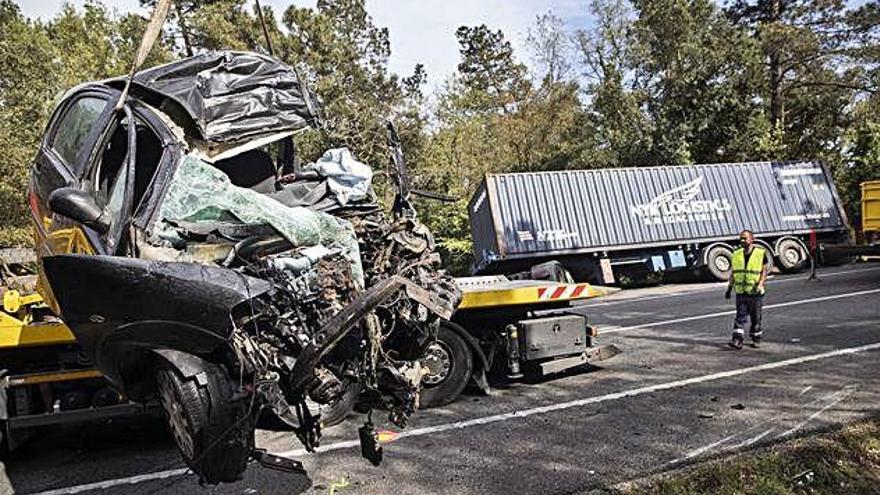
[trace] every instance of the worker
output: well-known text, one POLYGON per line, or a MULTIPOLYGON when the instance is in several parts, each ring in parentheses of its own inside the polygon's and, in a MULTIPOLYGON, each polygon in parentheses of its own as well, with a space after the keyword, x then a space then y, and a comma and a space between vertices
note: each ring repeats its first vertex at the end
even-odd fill
POLYGON ((732 255, 732 272, 725 295, 725 299, 730 299, 732 290, 736 292, 736 314, 730 346, 736 349, 742 349, 744 341, 744 329, 748 319, 750 323, 750 336, 753 347, 758 347, 763 335, 762 324, 762 313, 763 299, 769 266, 765 249, 754 245, 754 234, 748 230, 743 230, 739 237, 740 248, 736 249, 732 255))

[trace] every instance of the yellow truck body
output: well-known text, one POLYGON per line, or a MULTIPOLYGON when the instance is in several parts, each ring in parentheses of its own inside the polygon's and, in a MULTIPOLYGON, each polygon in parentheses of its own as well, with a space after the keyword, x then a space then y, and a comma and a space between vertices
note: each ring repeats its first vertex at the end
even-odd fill
POLYGON ((68 327, 59 321, 45 322, 34 322, 28 310, 30 305, 42 303, 41 295, 35 294, 22 296, 16 290, 8 290, 3 293, 3 311, 0 311, 0 349, 37 346, 45 346, 75 343, 75 339, 68 327))
POLYGON ((869 181, 861 183, 861 193, 862 201, 861 205, 862 211, 862 229, 864 233, 873 232, 880 232, 880 180, 875 181, 869 181))

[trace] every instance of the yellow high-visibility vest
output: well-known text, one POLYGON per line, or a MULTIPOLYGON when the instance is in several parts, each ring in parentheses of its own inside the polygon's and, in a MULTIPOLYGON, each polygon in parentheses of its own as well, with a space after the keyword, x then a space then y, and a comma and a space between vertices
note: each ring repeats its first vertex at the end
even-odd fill
POLYGON ((732 274, 734 282, 734 291, 738 294, 743 294, 752 295, 759 294, 758 285, 762 272, 765 256, 765 249, 753 245, 753 249, 747 261, 744 249, 740 248, 735 250, 732 256, 732 274))

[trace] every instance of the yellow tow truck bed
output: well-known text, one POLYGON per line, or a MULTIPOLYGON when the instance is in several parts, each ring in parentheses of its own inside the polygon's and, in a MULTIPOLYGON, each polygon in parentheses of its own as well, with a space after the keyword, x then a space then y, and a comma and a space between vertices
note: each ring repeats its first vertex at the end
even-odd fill
POLYGON ((44 346, 68 344, 75 343, 75 339, 68 327, 59 321, 45 322, 33 322, 29 308, 42 303, 42 297, 38 294, 34 294, 23 296, 16 290, 7 290, 2 292, 3 309, 0 313, 0 349, 33 346, 44 346))
POLYGON ((455 282, 464 294, 458 309, 468 309, 485 308, 518 305, 538 305, 563 302, 604 296, 619 290, 615 288, 596 286, 586 283, 576 283, 570 284, 553 282, 529 280, 509 280, 503 276, 483 276, 475 277, 456 278, 455 282))
POLYGON ((0 309, 0 403, 0 449, 13 449, 28 437, 33 428, 45 426, 151 413, 151 409, 138 404, 129 403, 119 394, 111 389, 101 373, 82 360, 75 338, 68 327, 54 317, 34 317, 49 310, 42 307, 42 298, 37 294, 21 296, 15 289, 2 292, 3 305, 0 309))

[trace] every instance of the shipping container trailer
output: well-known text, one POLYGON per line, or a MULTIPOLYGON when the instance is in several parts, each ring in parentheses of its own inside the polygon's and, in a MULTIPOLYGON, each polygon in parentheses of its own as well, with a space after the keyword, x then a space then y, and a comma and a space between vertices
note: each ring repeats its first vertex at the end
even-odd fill
POLYGON ((729 278, 731 254, 740 231, 750 229, 779 269, 789 272, 801 271, 808 261, 811 234, 821 243, 839 243, 849 240, 849 224, 828 169, 819 161, 784 161, 537 172, 487 175, 468 205, 474 244, 475 274, 516 274, 548 260, 558 260, 575 280, 599 283, 615 283, 615 273, 643 274, 673 270, 704 269, 721 281, 729 278))

